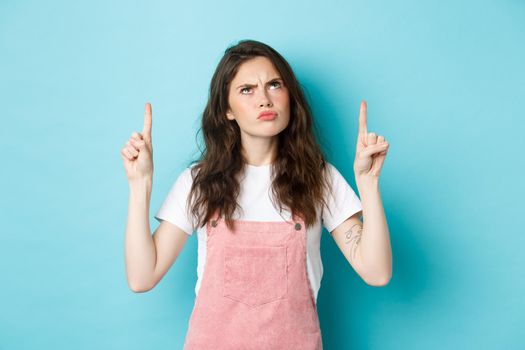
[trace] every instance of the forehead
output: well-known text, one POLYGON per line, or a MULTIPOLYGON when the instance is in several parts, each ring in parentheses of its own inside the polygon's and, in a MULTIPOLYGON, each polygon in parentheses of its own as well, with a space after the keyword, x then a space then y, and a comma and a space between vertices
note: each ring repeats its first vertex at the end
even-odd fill
POLYGON ((240 65, 236 75, 233 80, 234 83, 255 82, 258 80, 267 80, 272 79, 276 77, 280 77, 280 75, 276 69, 271 61, 266 57, 256 57, 244 62, 240 65))

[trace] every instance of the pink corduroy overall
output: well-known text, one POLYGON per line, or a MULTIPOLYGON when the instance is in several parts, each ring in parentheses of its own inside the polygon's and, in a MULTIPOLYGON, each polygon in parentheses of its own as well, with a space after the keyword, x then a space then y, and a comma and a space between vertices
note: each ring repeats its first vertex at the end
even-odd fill
POLYGON ((294 216, 292 222, 235 221, 233 230, 228 229, 224 220, 216 214, 206 225, 207 239, 207 252, 205 269, 202 281, 190 319, 184 346, 184 350, 271 350, 275 349, 298 350, 323 350, 321 333, 316 305, 307 275, 306 254, 306 230, 303 220, 294 216))

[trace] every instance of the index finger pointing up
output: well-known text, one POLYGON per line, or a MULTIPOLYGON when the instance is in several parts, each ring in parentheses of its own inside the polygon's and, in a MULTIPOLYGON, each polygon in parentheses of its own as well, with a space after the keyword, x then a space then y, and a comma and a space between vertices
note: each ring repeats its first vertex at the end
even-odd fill
POLYGON ((360 106, 359 123, 359 135, 358 135, 363 141, 364 144, 366 144, 366 138, 365 138, 368 133, 367 130, 367 107, 366 103, 363 99, 360 106))
POLYGON ((142 132, 144 140, 147 141, 151 141, 151 137, 152 119, 152 107, 150 103, 146 103, 145 107, 144 116, 144 124, 142 132))

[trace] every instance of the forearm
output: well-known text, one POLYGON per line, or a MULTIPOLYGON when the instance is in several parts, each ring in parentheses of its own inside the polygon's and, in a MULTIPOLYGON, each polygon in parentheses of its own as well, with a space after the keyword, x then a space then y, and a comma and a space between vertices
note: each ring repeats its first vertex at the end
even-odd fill
POLYGON ((363 263, 365 280, 381 285, 388 283, 392 275, 392 254, 388 226, 380 194, 378 179, 358 179, 356 180, 363 208, 363 230, 361 239, 358 247, 360 256, 363 263))
POLYGON ((129 202, 125 241, 125 258, 128 283, 131 289, 135 291, 144 291, 149 289, 154 271, 156 259, 156 251, 154 242, 151 234, 149 220, 149 211, 152 183, 152 179, 146 179, 129 182, 129 202))

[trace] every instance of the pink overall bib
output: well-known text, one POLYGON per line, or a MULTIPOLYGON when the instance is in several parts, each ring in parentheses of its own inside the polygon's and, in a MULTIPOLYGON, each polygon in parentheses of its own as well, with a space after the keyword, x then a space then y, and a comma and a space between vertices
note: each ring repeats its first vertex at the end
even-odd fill
POLYGON ((315 301, 308 279, 306 261, 306 232, 304 221, 294 216, 293 222, 269 222, 236 220, 234 230, 229 230, 223 219, 216 214, 206 225, 207 239, 207 252, 205 269, 202 281, 190 319, 184 346, 184 350, 271 350, 275 349, 298 350, 323 350, 322 338, 315 301))

